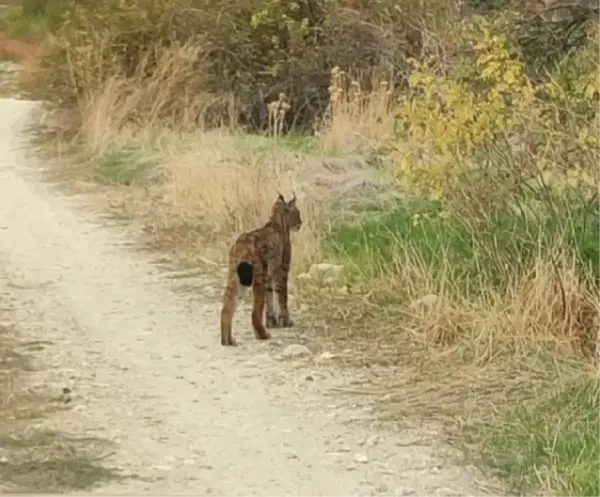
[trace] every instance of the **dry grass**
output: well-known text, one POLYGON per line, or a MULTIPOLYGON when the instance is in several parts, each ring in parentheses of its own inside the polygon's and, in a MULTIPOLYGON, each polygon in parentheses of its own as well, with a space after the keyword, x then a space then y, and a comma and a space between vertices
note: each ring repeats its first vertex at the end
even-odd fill
POLYGON ((456 298, 449 293, 440 295, 429 311, 422 317, 418 331, 424 344, 447 347, 466 344, 481 354, 480 362, 501 355, 540 348, 563 357, 576 357, 582 354, 592 358, 597 357, 599 320, 597 296, 586 281, 582 281, 577 267, 572 258, 563 255, 558 261, 548 256, 540 256, 534 262, 530 272, 515 279, 505 290, 495 291, 479 296, 456 298))
POLYGON ((162 214, 162 223, 168 226, 169 220, 188 224, 196 222, 205 233, 209 233, 216 238, 227 239, 233 235, 262 225, 279 190, 287 196, 298 190, 304 222, 302 230, 295 237, 295 256, 301 264, 314 259, 318 249, 319 230, 323 229, 323 214, 316 203, 305 194, 299 175, 301 164, 296 164, 285 154, 275 152, 257 155, 246 155, 239 151, 226 150, 236 138, 230 136, 214 135, 197 149, 180 156, 169 157, 164 167, 167 179, 164 188, 163 205, 169 206, 162 214))
MULTIPOLYGON (((190 95, 187 86, 194 73, 198 70, 195 64, 201 47, 190 44, 162 50, 155 62, 148 56, 143 58, 135 74, 131 78, 117 74, 107 78, 96 75, 88 77, 100 78, 103 83, 100 87, 100 81, 85 81, 86 75, 79 76, 85 79, 83 87, 91 90, 83 95, 79 102, 80 125, 78 129, 82 140, 95 151, 101 151, 102 145, 108 143, 115 134, 132 133, 151 133, 164 126, 175 127, 179 130, 193 129, 203 122, 204 114, 209 106, 214 103, 209 96, 190 95), (146 76, 152 63, 154 68, 151 78, 146 76), (168 115, 172 116, 169 123, 168 115)), ((93 65, 96 60, 91 60, 88 64, 93 65)), ((97 54, 89 54, 93 58, 97 54)))
POLYGON ((383 74, 373 74, 369 79, 369 92, 362 89, 360 83, 360 78, 353 78, 345 72, 336 67, 331 72, 330 100, 329 115, 325 116, 321 126, 317 126, 316 132, 317 140, 320 148, 329 151, 342 151, 346 153, 367 153, 377 149, 391 139, 394 128, 393 101, 393 88, 388 81, 392 79, 383 74))
POLYGON ((349 284, 357 295, 338 295, 325 311, 328 316, 339 319, 341 325, 329 326, 327 334, 332 338, 344 338, 354 343, 362 337, 361 346, 369 350, 370 363, 402 363, 407 365, 422 361, 422 356, 414 354, 415 350, 465 361, 470 367, 511 356, 522 357, 538 352, 571 359, 585 357, 594 365, 598 358, 600 318, 597 295, 589 281, 581 278, 580 271, 572 257, 562 254, 554 258, 542 255, 536 258, 530 271, 516 278, 502 290, 489 289, 486 293, 476 291, 467 295, 458 293, 449 280, 440 279, 439 272, 425 266, 418 252, 408 250, 397 254, 391 264, 397 271, 375 277, 367 284, 349 284))

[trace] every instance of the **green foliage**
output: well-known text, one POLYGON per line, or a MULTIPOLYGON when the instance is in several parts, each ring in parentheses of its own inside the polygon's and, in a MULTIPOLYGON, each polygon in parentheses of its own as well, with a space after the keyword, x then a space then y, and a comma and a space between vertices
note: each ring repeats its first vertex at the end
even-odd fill
POLYGON ((389 276, 397 270, 396 264, 402 260, 406 251, 416 256, 429 271, 433 279, 441 284, 448 284, 467 297, 501 289, 513 282, 507 275, 507 268, 511 268, 511 279, 527 272, 539 254, 561 246, 575 255, 581 267, 582 275, 593 274, 598 279, 598 242, 600 234, 597 220, 600 215, 598 203, 586 204, 574 194, 573 198, 555 198, 555 206, 561 199, 563 210, 559 212, 541 212, 534 216, 527 216, 508 205, 489 214, 485 219, 476 220, 447 212, 441 202, 433 200, 407 201, 384 213, 366 215, 360 223, 342 224, 334 228, 327 242, 330 255, 344 261, 354 276, 369 279, 389 276))
POLYGON ((37 39, 42 37, 46 32, 46 24, 43 12, 31 7, 9 6, 0 18, 0 30, 11 37, 25 39, 37 39))
POLYGON ((21 4, 23 15, 28 16, 41 16, 46 13, 46 9, 48 4, 48 0, 22 0, 21 4))
POLYGON ((497 473, 509 482, 511 491, 518 495, 535 492, 541 488, 546 488, 557 495, 580 496, 600 496, 600 445, 599 392, 597 379, 583 379, 577 383, 560 388, 551 395, 528 406, 514 406, 504 410, 499 421, 482 428, 485 447, 485 461, 497 469, 497 473))

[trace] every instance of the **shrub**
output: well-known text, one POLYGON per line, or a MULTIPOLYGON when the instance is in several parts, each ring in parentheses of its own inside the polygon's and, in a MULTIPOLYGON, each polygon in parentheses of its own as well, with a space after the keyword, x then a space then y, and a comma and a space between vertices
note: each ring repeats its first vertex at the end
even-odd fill
POLYGON ((344 18, 336 4, 314 5, 310 2, 297 2, 285 0, 270 2, 224 2, 176 0, 120 2, 80 3, 63 0, 49 0, 45 10, 50 28, 54 33, 53 42, 42 64, 34 89, 41 91, 41 97, 53 96, 56 105, 73 106, 83 93, 90 94, 102 87, 110 77, 122 74, 129 77, 143 64, 146 76, 155 68, 151 61, 166 47, 192 44, 197 47, 194 76, 189 83, 190 95, 235 95, 241 121, 260 128, 267 124, 266 102, 274 100, 282 92, 292 101, 294 110, 289 119, 301 126, 311 125, 313 117, 324 109, 327 102, 328 73, 332 60, 344 66, 367 71, 381 63, 392 63, 382 60, 383 54, 397 53, 392 39, 358 21, 357 13, 349 9, 350 17, 344 18), (359 37, 363 40, 359 46, 354 40, 352 50, 348 50, 348 42, 359 37))

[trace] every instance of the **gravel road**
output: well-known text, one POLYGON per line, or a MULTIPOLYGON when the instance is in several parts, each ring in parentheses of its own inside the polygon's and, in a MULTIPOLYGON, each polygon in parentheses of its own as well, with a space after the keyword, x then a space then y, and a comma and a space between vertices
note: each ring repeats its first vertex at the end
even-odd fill
POLYGON ((99 493, 129 493, 225 495, 473 495, 468 471, 445 462, 441 444, 431 443, 432 433, 424 428, 386 432, 360 421, 368 415, 364 409, 331 392, 330 387, 345 380, 331 368, 321 374, 317 363, 298 368, 299 359, 282 357, 277 341, 267 344, 254 341, 243 309, 237 315, 236 336, 242 342, 238 348, 224 348, 219 345, 218 319, 219 307, 213 298, 175 294, 150 257, 128 249, 126 229, 105 226, 107 222, 82 210, 79 198, 63 197, 42 180, 37 169, 27 164, 18 133, 34 103, 3 98, 0 104, 0 284, 4 297, 12 300, 19 326, 32 339, 42 339, 52 343, 37 355, 46 368, 35 376, 51 389, 66 386, 73 391, 72 409, 49 418, 45 423, 72 432, 106 437, 117 445, 111 464, 139 477, 111 483, 93 490, 99 493), (315 381, 307 381, 307 368, 311 369, 315 381))

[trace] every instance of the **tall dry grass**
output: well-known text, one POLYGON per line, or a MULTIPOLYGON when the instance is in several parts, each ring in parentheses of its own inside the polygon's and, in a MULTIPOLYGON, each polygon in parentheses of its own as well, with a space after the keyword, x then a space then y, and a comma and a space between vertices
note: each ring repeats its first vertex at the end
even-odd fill
POLYGON ((183 154, 177 153, 165 158, 164 168, 166 175, 162 200, 167 208, 161 215, 163 222, 190 222, 197 225, 206 233, 210 233, 214 240, 230 240, 237 234, 265 224, 269 211, 279 191, 288 197, 294 193, 298 195, 303 221, 302 230, 294 235, 294 256, 296 267, 301 268, 318 258, 319 243, 324 226, 325 208, 312 198, 299 179, 302 164, 283 151, 275 149, 258 154, 247 153, 235 148, 236 134, 213 133, 203 136, 198 146, 183 154))
MULTIPOLYGON (((190 43, 158 50, 142 58, 133 76, 114 74, 109 77, 99 76, 90 69, 90 78, 99 78, 103 84, 93 81, 83 85, 84 90, 78 99, 77 112, 80 123, 78 127, 79 137, 86 145, 92 148, 111 141, 115 135, 130 134, 152 134, 165 127, 186 131, 196 129, 205 122, 208 109, 215 104, 215 99, 212 95, 192 93, 188 85, 198 70, 198 55, 203 47, 190 43)), ((90 54, 89 68, 94 68, 98 62, 93 54, 90 54)))
POLYGON ((328 109, 320 122, 316 126, 317 143, 322 149, 330 152, 355 153, 367 153, 377 149, 392 139, 394 130, 394 90, 391 76, 384 72, 373 72, 366 81, 369 85, 367 90, 361 87, 360 81, 365 81, 364 77, 355 77, 335 66, 331 71, 331 84, 329 88, 330 103, 328 109))
MULTIPOLYGON (((492 290, 484 294, 457 297, 449 283, 418 321, 418 326, 415 330, 424 345, 451 347, 468 345, 473 351, 478 351, 477 361, 485 361, 508 354, 526 355, 536 351, 550 352, 562 357, 587 357, 593 361, 597 360, 599 319, 597 297, 588 281, 582 280, 580 269, 573 257, 563 253, 557 248, 558 255, 539 254, 534 260, 529 271, 519 277, 508 276, 513 280, 502 291, 492 290)), ((423 284, 429 287, 433 286, 430 280, 423 284)))

